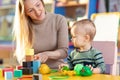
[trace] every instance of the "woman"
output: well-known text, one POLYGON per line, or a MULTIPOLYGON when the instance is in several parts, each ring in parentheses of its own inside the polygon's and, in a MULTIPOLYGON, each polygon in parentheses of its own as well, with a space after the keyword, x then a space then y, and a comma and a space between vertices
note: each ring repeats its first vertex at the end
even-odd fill
POLYGON ((17 0, 16 7, 15 17, 15 21, 13 30, 16 41, 16 49, 15 54, 17 59, 19 63, 23 63, 22 62, 25 58, 25 49, 32 48, 34 49, 35 53, 35 60, 39 60, 42 62, 40 63, 45 63, 49 65, 50 68, 58 68, 58 65, 63 62, 63 59, 67 57, 68 41, 68 29, 66 20, 63 16, 56 14, 49 13, 45 11, 45 9, 44 5, 43 0, 17 0))

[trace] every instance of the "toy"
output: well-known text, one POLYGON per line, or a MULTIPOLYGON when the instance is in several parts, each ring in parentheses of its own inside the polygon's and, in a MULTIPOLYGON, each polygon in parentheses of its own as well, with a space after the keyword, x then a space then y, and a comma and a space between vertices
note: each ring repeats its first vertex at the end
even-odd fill
POLYGON ((13 72, 9 71, 8 71, 3 74, 5 74, 4 78, 5 76, 5 80, 12 80, 13 78, 13 72))
POLYGON ((68 70, 66 71, 70 70, 68 66, 63 66, 61 70, 68 70))
POLYGON ((14 70, 14 77, 19 78, 23 77, 22 76, 22 70, 14 70))
POLYGON ((82 70, 83 66, 82 64, 76 64, 74 68, 74 70, 77 76, 80 76, 80 71, 82 70))
POLYGON ((80 72, 80 75, 83 76, 91 76, 92 75, 92 71, 91 71, 90 67, 86 66, 84 66, 80 72))
POLYGON ((71 76, 75 75, 75 73, 72 69, 71 71, 68 66, 63 66, 61 70, 62 75, 66 75, 71 76))
POLYGON ((42 75, 40 74, 33 74, 33 80, 42 80, 42 75))
POLYGON ((43 74, 47 74, 51 72, 51 70, 47 64, 41 64, 41 66, 39 68, 39 73, 43 74))

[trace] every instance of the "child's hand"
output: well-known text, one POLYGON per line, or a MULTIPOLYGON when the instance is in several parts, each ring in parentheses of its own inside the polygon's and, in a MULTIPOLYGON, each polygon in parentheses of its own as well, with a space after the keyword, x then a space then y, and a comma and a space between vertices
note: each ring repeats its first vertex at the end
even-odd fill
POLYGON ((85 65, 89 67, 90 67, 91 71, 93 71, 93 67, 90 65, 85 65))
POLYGON ((94 68, 90 65, 85 65, 88 66, 89 66, 93 73, 100 73, 100 68, 94 68))
POLYGON ((93 70, 93 73, 100 73, 100 68, 93 68, 92 72, 93 70))
POLYGON ((69 65, 64 63, 59 65, 59 70, 60 70, 65 66, 69 67, 67 66, 69 65))

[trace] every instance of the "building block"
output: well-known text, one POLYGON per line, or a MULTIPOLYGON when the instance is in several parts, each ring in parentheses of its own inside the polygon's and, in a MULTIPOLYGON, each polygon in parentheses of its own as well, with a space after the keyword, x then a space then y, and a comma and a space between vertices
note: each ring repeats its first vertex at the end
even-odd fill
POLYGON ((25 57, 27 63, 27 61, 33 61, 34 60, 34 56, 32 55, 26 55, 26 59, 25 57))
POLYGON ((19 70, 23 68, 23 66, 19 66, 21 65, 17 66, 16 65, 16 70, 19 70))
POLYGON ((25 66, 25 68, 29 67, 33 67, 33 61, 29 61, 27 62, 23 62, 23 65, 22 63, 23 69, 25 66))
POLYGON ((42 80, 42 75, 40 74, 33 74, 33 80, 42 80))
POLYGON ((24 69, 20 69, 22 70, 22 74, 25 75, 29 75, 33 74, 33 68, 22 68, 24 69))
POLYGON ((33 57, 34 53, 34 49, 26 49, 25 54, 26 52, 26 57, 28 55, 32 55, 33 57))
POLYGON ((19 78, 23 77, 22 76, 22 70, 14 70, 14 77, 19 78))
POLYGON ((4 70, 0 69, 0 77, 3 77, 3 71, 4 70))
POLYGON ((3 77, 5 74, 5 72, 12 72, 13 74, 14 69, 12 68, 4 68, 3 71, 3 77))
POLYGON ((5 72, 5 80, 12 80, 13 78, 13 72, 9 71, 7 72, 5 72))
POLYGON ((34 60, 36 61, 33 61, 33 73, 38 73, 39 72, 39 68, 41 64, 42 63, 38 60, 34 60))

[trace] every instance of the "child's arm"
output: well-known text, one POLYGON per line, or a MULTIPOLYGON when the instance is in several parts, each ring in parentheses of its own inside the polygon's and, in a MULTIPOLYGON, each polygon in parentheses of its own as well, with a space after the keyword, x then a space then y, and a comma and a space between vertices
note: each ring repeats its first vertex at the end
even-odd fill
POLYGON ((59 70, 60 70, 65 66, 69 67, 68 66, 68 64, 67 63, 63 63, 59 65, 59 70))
POLYGON ((94 55, 95 59, 95 62, 97 66, 95 67, 97 68, 93 68, 93 72, 96 73, 105 73, 106 67, 105 66, 104 59, 101 52, 97 53, 96 53, 95 57, 94 55))

